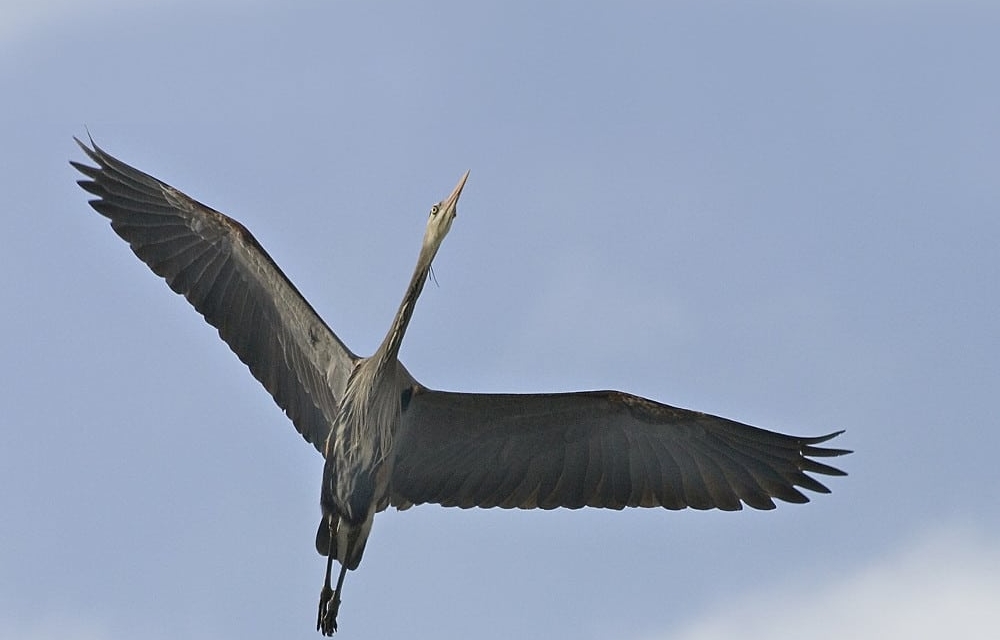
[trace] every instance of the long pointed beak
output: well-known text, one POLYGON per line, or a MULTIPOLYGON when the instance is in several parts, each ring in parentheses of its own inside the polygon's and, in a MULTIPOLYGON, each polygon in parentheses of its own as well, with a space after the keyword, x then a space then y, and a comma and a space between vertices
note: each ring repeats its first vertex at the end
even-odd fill
POLYGON ((447 211, 457 207, 457 202, 471 171, 466 171, 452 192, 443 202, 443 208, 447 211))

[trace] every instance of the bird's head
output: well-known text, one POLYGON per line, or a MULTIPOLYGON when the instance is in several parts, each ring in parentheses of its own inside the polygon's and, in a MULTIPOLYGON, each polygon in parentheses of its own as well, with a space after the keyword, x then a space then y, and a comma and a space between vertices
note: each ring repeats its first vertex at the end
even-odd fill
POLYGON ((463 188, 469 175, 469 170, 461 178, 456 186, 448 197, 433 206, 430 211, 423 243, 424 251, 429 251, 429 258, 432 259, 441 243, 451 227, 453 221, 457 214, 457 204, 463 188))

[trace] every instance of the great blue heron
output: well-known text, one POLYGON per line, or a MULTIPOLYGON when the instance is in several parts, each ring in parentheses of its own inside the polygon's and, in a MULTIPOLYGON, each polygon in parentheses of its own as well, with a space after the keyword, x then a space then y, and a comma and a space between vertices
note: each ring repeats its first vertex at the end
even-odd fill
POLYGON ((431 208, 416 267, 388 333, 372 357, 355 356, 328 327, 244 226, 168 185, 112 157, 92 142, 90 147, 76 141, 97 167, 70 162, 88 178, 78 184, 97 198, 89 202, 131 247, 135 254, 199 311, 269 392, 303 437, 325 456, 321 495, 322 517, 316 539, 317 550, 328 559, 316 628, 329 636, 335 631, 345 572, 358 568, 375 514, 391 505, 402 510, 423 502, 464 508, 651 507, 738 510, 745 504, 756 509, 774 509, 773 497, 793 504, 809 501, 796 487, 827 494, 829 489, 805 472, 837 476, 845 473, 812 458, 844 455, 850 451, 816 446, 843 432, 816 437, 789 436, 616 391, 520 395, 442 392, 420 385, 397 359, 401 342, 433 260, 456 215, 458 201, 469 174, 465 173, 449 196, 431 208), (341 565, 335 589, 330 586, 333 559, 341 565))

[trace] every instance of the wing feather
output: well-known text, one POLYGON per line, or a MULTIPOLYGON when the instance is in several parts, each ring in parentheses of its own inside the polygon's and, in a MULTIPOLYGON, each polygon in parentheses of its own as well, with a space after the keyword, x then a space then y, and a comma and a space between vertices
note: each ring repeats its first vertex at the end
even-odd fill
POLYGON ((97 167, 71 162, 87 179, 78 181, 81 187, 98 198, 90 201, 91 207, 110 220, 113 230, 130 245, 134 253, 176 292, 184 295, 251 371, 290 418, 301 435, 321 452, 338 410, 338 404, 357 357, 333 333, 243 225, 198 202, 170 186, 112 157, 91 141, 91 147, 76 141, 97 167))
POLYGON ((417 388, 407 402, 395 450, 390 502, 400 508, 424 502, 463 507, 544 508, 589 506, 619 509, 629 506, 737 510, 746 505, 756 509, 774 509, 774 499, 796 503, 809 501, 798 488, 825 493, 828 489, 805 472, 844 476, 844 472, 811 458, 843 455, 850 451, 815 446, 839 434, 810 438, 786 435, 612 391, 530 395, 450 393, 417 388))

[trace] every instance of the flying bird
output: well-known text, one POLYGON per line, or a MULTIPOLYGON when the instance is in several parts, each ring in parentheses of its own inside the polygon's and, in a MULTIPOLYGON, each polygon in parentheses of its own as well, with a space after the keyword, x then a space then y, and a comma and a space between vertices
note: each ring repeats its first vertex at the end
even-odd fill
POLYGON ((840 476, 845 472, 816 460, 851 453, 843 449, 818 446, 843 432, 814 437, 790 436, 617 391, 535 394, 462 393, 433 390, 419 383, 398 360, 400 345, 434 259, 455 218, 458 202, 468 177, 467 171, 447 197, 431 207, 415 270, 383 342, 371 357, 356 356, 328 327, 244 225, 106 153, 91 140, 89 146, 75 139, 96 167, 73 161, 71 165, 87 177, 77 183, 96 198, 88 201, 145 264, 192 304, 266 389, 298 430, 325 458, 320 499, 322 515, 315 541, 317 551, 327 559, 317 618, 317 631, 334 634, 346 571, 359 567, 375 514, 391 505, 402 510, 425 502, 464 508, 650 507, 740 510, 744 504, 755 509, 774 509, 776 499, 793 503, 809 502, 799 488, 829 494, 828 488, 807 473, 840 476), (332 583, 333 561, 340 563, 336 584, 332 583))

